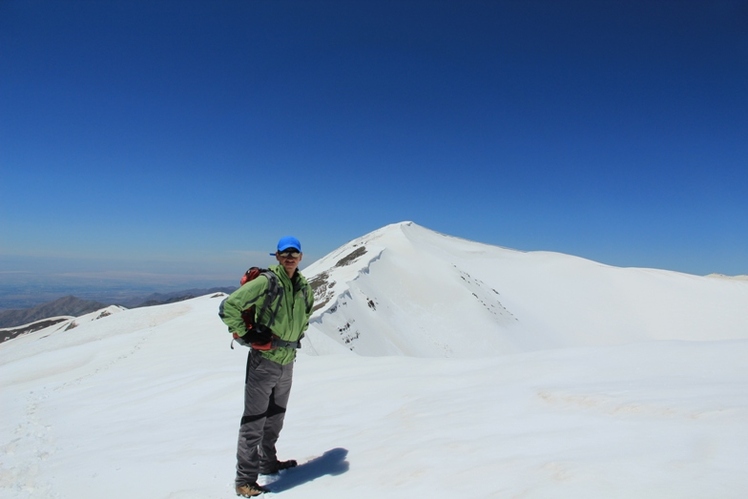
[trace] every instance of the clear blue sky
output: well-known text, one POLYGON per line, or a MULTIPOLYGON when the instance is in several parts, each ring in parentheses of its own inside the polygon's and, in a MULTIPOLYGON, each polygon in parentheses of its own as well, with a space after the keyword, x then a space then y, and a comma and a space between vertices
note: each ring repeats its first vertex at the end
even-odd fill
POLYGON ((249 263, 266 263, 278 237, 292 233, 303 241, 307 264, 348 241, 387 224, 407 220, 450 235, 523 250, 559 251, 618 266, 654 267, 697 274, 748 274, 748 2, 723 0, 457 1, 313 1, 261 0, 87 1, 1 0, 0 5, 0 271, 164 273, 235 278, 249 263))

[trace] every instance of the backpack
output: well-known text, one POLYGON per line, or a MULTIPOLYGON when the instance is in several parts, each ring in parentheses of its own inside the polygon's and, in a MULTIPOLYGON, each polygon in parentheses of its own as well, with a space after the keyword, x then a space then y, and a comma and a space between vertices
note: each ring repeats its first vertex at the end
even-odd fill
MULTIPOLYGON (((283 292, 283 288, 279 286, 277 276, 267 268, 252 267, 245 272, 240 281, 240 287, 261 275, 265 276, 268 281, 268 288, 258 313, 256 304, 242 311, 241 315, 244 322, 246 332, 244 336, 239 337, 235 335, 232 341, 231 349, 235 340, 240 344, 262 350, 272 349, 273 337, 270 329, 274 322, 281 303, 280 299, 271 313, 270 318, 267 324, 258 323, 255 317, 262 317, 271 305, 283 292)), ((219 306, 219 317, 224 318, 224 306, 226 297, 219 306)))

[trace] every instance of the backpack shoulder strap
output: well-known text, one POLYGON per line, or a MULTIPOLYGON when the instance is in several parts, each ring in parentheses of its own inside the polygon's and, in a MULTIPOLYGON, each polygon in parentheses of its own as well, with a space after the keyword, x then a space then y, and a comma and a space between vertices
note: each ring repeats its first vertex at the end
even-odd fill
MULTIPOLYGON (((267 278, 268 282, 268 286, 262 306, 258 317, 263 317, 265 312, 269 309, 275 299, 283 294, 283 288, 279 285, 277 276, 271 270, 265 270, 260 274, 267 278)), ((281 305, 282 300, 278 300, 275 308, 271 312, 270 318, 266 326, 270 328, 273 324, 278 311, 281 305)))
POLYGON ((304 301, 306 308, 307 314, 311 313, 313 306, 313 302, 310 306, 309 301, 309 297, 308 292, 309 286, 304 286, 303 285, 302 290, 304 301))

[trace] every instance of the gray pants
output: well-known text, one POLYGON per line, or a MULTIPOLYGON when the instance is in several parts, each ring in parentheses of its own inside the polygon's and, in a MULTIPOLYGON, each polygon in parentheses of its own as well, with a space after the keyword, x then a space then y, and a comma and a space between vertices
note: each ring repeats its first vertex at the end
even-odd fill
POLYGON ((250 350, 245 381, 245 405, 240 427, 237 454, 237 468, 236 485, 250 484, 256 481, 260 470, 274 463, 277 459, 275 446, 282 428, 287 404, 291 390, 293 371, 293 362, 284 366, 268 360, 255 350, 250 350))

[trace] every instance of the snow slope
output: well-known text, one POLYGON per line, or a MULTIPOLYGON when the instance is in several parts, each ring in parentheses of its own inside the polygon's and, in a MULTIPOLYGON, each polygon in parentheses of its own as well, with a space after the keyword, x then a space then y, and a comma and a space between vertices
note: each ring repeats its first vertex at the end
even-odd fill
POLYGON ((748 282, 700 277, 662 270, 618 268, 571 256, 547 252, 521 252, 442 235, 409 222, 390 225, 347 244, 305 269, 305 274, 315 286, 319 309, 312 320, 315 327, 340 344, 362 355, 388 355, 470 357, 522 352, 559 347, 620 344, 648 340, 711 340, 748 338, 748 282))
MULTIPOLYGON (((266 479, 274 497, 315 499, 392 497, 549 498, 743 498, 748 490, 748 479, 742 469, 748 457, 748 346, 745 315, 748 283, 641 269, 616 269, 569 256, 547 253, 523 253, 452 238, 408 223, 389 226, 350 243, 306 269, 322 299, 296 365, 295 385, 279 447, 281 458, 297 457, 301 467, 266 479), (477 316, 464 328, 466 310, 477 316)), ((172 304, 121 311, 65 329, 57 325, 0 344, 0 498, 235 498, 232 488, 236 434, 241 416, 245 349, 229 349, 230 340, 216 313, 222 294, 172 304)))

